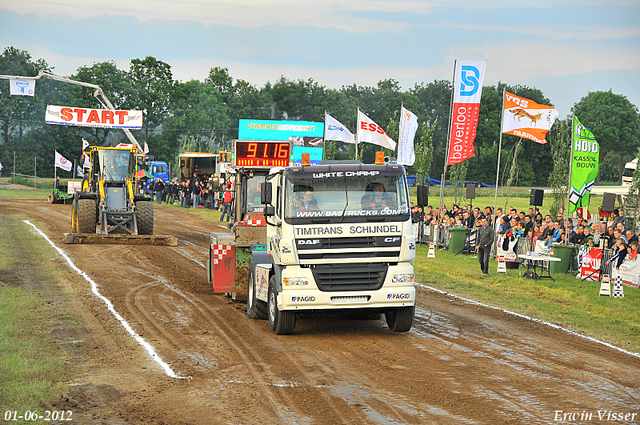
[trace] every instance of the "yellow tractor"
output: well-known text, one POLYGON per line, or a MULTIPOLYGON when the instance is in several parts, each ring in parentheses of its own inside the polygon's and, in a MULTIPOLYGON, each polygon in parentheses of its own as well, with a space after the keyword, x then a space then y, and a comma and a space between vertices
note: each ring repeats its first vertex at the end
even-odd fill
POLYGON ((94 146, 89 148, 91 168, 86 174, 82 182, 82 190, 75 193, 73 202, 72 225, 72 234, 82 234, 99 233, 104 235, 115 234, 142 235, 153 235, 154 227, 154 211, 152 202, 142 194, 137 193, 137 180, 136 176, 138 157, 135 147, 100 147, 94 146))

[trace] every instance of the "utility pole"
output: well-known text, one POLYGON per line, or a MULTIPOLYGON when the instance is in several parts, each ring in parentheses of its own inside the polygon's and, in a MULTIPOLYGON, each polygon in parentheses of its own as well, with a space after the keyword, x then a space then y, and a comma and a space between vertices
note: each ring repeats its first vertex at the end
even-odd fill
POLYGON ((35 156, 34 159, 34 188, 36 188, 37 174, 37 156, 35 156))

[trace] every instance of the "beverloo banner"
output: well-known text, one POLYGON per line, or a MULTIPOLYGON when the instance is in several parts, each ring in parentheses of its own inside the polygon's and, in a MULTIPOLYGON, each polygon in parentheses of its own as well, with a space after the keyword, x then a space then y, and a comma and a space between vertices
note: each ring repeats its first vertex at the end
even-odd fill
POLYGON ((591 190, 597 177, 599 169, 599 145, 593 134, 580 123, 577 117, 574 117, 573 125, 571 173, 571 178, 569 196, 569 214, 572 214, 576 209, 588 206, 591 190))
POLYGON ((482 92, 482 87, 486 66, 486 61, 456 61, 454 77, 454 96, 451 123, 449 149, 447 157, 447 165, 460 163, 469 158, 475 156, 474 143, 478 121, 480 101, 482 92))

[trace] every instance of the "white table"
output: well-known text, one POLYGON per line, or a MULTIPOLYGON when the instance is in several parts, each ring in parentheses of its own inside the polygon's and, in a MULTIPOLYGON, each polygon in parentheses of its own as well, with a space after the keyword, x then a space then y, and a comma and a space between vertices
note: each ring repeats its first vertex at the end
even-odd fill
POLYGON ((542 272, 538 274, 540 278, 549 278, 555 281, 552 277, 550 273, 550 262, 559 262, 563 260, 558 257, 552 257, 552 256, 535 253, 526 254, 518 255, 518 259, 524 260, 526 263, 528 271, 532 269, 537 274, 537 269, 540 268, 542 272), (546 277, 543 272, 546 268, 547 272, 546 277))

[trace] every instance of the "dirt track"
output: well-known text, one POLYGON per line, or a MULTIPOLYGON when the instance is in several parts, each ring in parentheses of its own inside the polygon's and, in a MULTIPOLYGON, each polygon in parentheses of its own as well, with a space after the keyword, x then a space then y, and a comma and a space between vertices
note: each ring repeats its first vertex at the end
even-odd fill
POLYGON ((221 228, 177 209, 156 207, 156 233, 178 236, 179 247, 63 245, 62 234, 70 229, 70 205, 50 205, 43 201, 14 201, 0 200, 0 220, 28 218, 60 247, 100 286, 100 291, 114 303, 116 309, 178 375, 192 378, 183 380, 169 378, 131 338, 90 291, 88 284, 73 272, 62 289, 72 297, 69 306, 81 321, 76 328, 66 328, 64 336, 75 341, 69 352, 75 366, 71 390, 62 400, 52 402, 53 407, 74 409, 74 423, 136 423, 197 424, 230 423, 256 424, 279 423, 358 424, 457 423, 553 423, 557 413, 594 413, 591 421, 569 421, 564 423, 597 423, 598 410, 637 414, 634 423, 640 422, 640 359, 554 329, 418 288, 416 323, 409 334, 393 334, 383 322, 314 317, 299 318, 294 336, 275 336, 266 321, 248 320, 244 305, 236 305, 223 296, 213 294, 205 275, 208 234, 221 228))

